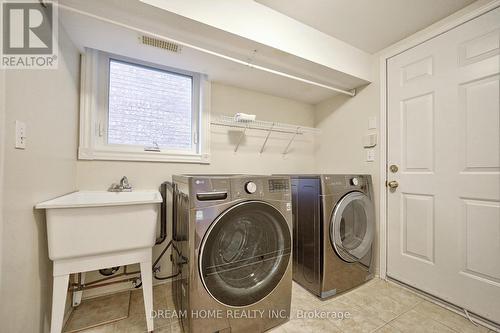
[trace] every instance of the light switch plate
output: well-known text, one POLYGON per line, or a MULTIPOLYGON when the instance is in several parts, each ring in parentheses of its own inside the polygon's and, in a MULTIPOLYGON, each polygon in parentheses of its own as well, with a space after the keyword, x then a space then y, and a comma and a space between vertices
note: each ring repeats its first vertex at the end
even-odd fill
POLYGON ((16 121, 15 124, 15 148, 18 149, 26 149, 26 124, 20 121, 16 121))
POLYGON ((366 149, 366 160, 367 162, 371 162, 375 161, 375 149, 373 148, 369 148, 371 149, 366 149))
POLYGON ((365 135, 363 138, 363 146, 366 148, 373 147, 377 145, 377 135, 376 133, 372 133, 372 134, 365 135))

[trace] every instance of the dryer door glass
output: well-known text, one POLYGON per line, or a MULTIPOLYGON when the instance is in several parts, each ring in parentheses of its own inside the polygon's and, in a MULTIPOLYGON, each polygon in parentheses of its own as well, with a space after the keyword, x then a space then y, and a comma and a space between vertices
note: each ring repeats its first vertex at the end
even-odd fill
POLYGON ((258 201, 247 201, 234 206, 222 213, 211 225, 202 242, 199 258, 199 265, 201 277, 206 290, 217 300, 225 305, 236 306, 246 306, 257 302, 266 296, 278 285, 286 271, 291 253, 291 236, 289 227, 283 215, 274 207, 266 203, 258 201))
POLYGON ((333 246, 338 255, 344 260, 350 262, 355 262, 360 260, 370 251, 374 237, 375 226, 373 205, 368 196, 361 192, 356 191, 349 193, 342 198, 335 207, 330 225, 330 238, 333 246))

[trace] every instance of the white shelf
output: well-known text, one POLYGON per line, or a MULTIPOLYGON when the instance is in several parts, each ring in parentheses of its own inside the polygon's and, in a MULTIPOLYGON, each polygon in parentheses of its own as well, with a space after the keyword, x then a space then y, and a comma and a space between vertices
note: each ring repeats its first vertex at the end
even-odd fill
POLYGON ((257 120, 253 121, 237 121, 234 117, 223 115, 217 115, 211 120, 211 125, 223 127, 237 128, 243 130, 237 143, 234 150, 236 153, 247 130, 253 130, 266 131, 267 133, 266 137, 260 149, 260 153, 263 153, 265 147, 272 133, 287 133, 291 135, 291 137, 286 147, 283 152, 284 156, 288 153, 293 142, 298 135, 313 134, 320 134, 321 130, 311 127, 287 124, 278 122, 261 121, 257 120))

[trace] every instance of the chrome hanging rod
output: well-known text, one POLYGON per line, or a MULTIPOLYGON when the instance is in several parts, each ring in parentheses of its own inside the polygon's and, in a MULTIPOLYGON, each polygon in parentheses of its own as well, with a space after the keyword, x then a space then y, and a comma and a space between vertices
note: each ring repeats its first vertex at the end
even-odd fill
POLYGON ((224 127, 239 128, 245 130, 247 129, 272 132, 290 134, 296 134, 301 135, 304 133, 299 131, 299 133, 298 134, 296 130, 292 130, 272 129, 268 129, 256 127, 245 125, 240 126, 236 125, 228 124, 224 124, 216 122, 211 122, 212 125, 220 126, 224 127))
POLYGON ((149 35, 153 37, 170 41, 195 50, 227 60, 256 69, 290 79, 323 88, 350 96, 356 96, 356 89, 348 90, 342 89, 293 75, 275 70, 262 66, 253 64, 247 61, 245 61, 210 50, 188 43, 174 39, 149 31, 135 27, 86 12, 59 3, 58 6, 69 11, 76 13, 128 29, 133 30, 142 34, 149 35))

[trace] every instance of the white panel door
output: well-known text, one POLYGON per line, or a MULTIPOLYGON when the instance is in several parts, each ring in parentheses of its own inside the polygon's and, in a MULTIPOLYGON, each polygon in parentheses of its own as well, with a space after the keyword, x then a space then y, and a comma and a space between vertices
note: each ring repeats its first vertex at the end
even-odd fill
POLYGON ((479 17, 390 59, 387 66, 388 104, 388 180, 398 182, 398 188, 388 190, 388 250, 387 275, 392 277, 500 324, 500 156, 499 81, 500 7, 479 17), (391 171, 390 165, 399 166, 396 172, 391 171))

